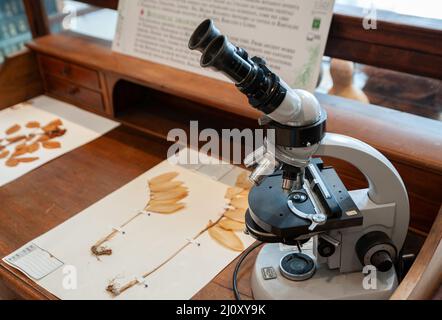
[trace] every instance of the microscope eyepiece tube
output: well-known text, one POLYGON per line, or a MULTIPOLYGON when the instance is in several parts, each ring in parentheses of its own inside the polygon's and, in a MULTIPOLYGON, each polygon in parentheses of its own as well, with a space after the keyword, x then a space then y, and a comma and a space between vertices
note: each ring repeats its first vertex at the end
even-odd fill
POLYGON ((221 35, 220 31, 215 27, 213 21, 208 19, 202 22, 196 29, 192 35, 189 41, 189 49, 193 50, 197 50, 203 53, 207 46, 216 38, 221 35))
POLYGON ((225 36, 218 36, 209 44, 203 53, 201 60, 201 66, 205 68, 209 67, 222 72, 237 84, 242 83, 249 75, 252 69, 252 65, 246 60, 238 54, 237 48, 229 42, 225 36))
POLYGON ((239 90, 248 97, 249 102, 252 106, 266 114, 272 114, 283 102, 287 95, 288 87, 284 82, 280 81, 279 77, 268 69, 264 60, 258 57, 250 58, 246 50, 233 44, 224 36, 220 32, 214 25, 213 20, 205 20, 196 28, 189 41, 189 49, 201 51, 202 55, 200 63, 203 68, 210 68, 221 72, 234 82, 239 90))

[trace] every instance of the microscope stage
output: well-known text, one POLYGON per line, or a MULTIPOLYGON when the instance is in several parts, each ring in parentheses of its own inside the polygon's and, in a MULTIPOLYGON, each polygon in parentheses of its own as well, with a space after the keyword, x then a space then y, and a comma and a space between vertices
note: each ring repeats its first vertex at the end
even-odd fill
MULTIPOLYGON (((315 214, 315 209, 312 201, 304 189, 288 193, 281 188, 282 182, 282 173, 278 172, 266 178, 259 186, 252 188, 249 197, 250 208, 247 214, 246 220, 249 231, 255 236, 259 233, 273 235, 279 238, 272 242, 282 242, 287 243, 294 238, 311 233, 310 227, 311 221, 295 215, 288 206, 288 200, 290 196, 296 196, 298 200, 295 208, 306 214, 315 214)), ((324 167, 321 159, 314 159, 311 164, 316 168, 306 170, 306 184, 314 179, 310 170, 314 170, 319 174, 323 184, 321 189, 317 183, 312 189, 315 196, 319 201, 327 217, 327 222, 316 227, 313 232, 319 232, 334 229, 339 229, 362 225, 363 220, 362 215, 334 169, 324 167)))

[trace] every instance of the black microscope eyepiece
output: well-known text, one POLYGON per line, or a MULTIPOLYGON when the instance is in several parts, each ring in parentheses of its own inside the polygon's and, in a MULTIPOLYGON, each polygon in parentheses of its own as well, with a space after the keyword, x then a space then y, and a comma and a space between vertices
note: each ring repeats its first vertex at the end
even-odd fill
POLYGON ((208 67, 222 72, 237 84, 243 83, 251 73, 253 67, 250 62, 246 60, 238 54, 239 50, 227 40, 226 36, 217 36, 206 48, 201 59, 201 66, 205 68, 208 67))
POLYGON ((203 53, 207 46, 216 38, 221 35, 220 31, 216 28, 212 20, 208 19, 202 22, 196 29, 193 33, 189 41, 189 49, 193 50, 197 50, 203 53))
POLYGON ((247 96, 251 105, 267 114, 273 112, 281 103, 286 95, 287 91, 281 83, 280 79, 266 67, 266 63, 263 59, 255 57, 250 59, 248 54, 245 50, 234 45, 224 36, 220 32, 215 26, 212 20, 204 20, 196 29, 192 35, 189 42, 189 49, 201 51, 202 55, 200 63, 203 68, 210 68, 223 73, 225 75, 235 83, 239 90, 247 96))

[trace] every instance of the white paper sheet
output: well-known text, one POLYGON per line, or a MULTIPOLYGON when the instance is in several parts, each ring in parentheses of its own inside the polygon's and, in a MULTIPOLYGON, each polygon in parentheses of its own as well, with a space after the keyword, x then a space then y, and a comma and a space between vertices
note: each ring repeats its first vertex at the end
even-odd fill
MULTIPOLYGON (((4 165, 6 159, 0 160, 0 187, 9 183, 29 172, 58 157, 68 152, 92 141, 117 127, 119 123, 83 110, 74 106, 46 96, 41 96, 27 103, 20 104, 0 111, 0 140, 6 138, 5 130, 18 123, 22 128, 18 133, 11 136, 33 133, 36 129, 28 129, 24 126, 30 121, 37 121, 44 125, 56 119, 61 119, 67 131, 65 135, 54 140, 61 142, 62 148, 53 150, 41 149, 30 156, 40 158, 36 161, 31 163, 22 163, 15 167, 11 168, 4 165)), ((1 145, 5 145, 6 141, 4 139, 1 145)))
MULTIPOLYGON (((211 238, 206 232, 163 267, 147 278, 143 284, 134 287, 114 298, 105 289, 114 278, 120 285, 138 278, 143 274, 157 266, 207 226, 209 220, 217 220, 224 211, 227 203, 224 197, 228 185, 214 180, 205 174, 176 165, 172 165, 165 161, 56 228, 31 242, 47 251, 66 265, 36 282, 41 286, 61 299, 189 299, 194 295, 240 254, 225 248, 211 238), (179 213, 168 215, 152 214, 151 216, 143 215, 129 224, 115 238, 106 244, 114 253, 110 256, 102 256, 99 260, 90 253, 90 248, 95 242, 126 221, 144 207, 148 198, 147 180, 162 173, 172 171, 179 172, 178 180, 185 181, 190 193, 185 200, 186 208, 179 213), (69 270, 75 270, 75 275, 78 285, 76 289, 66 288, 66 280, 69 275, 69 270)), ((253 239, 239 231, 238 234, 246 248, 253 243, 253 239)), ((239 173, 235 167, 231 169, 239 173)))

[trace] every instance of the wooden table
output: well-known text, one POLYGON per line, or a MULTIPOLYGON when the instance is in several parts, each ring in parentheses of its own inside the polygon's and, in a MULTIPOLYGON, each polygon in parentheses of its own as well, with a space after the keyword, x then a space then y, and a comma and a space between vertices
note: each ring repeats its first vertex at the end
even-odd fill
MULTIPOLYGON (((0 257, 4 257, 30 241, 60 224, 126 184, 165 159, 169 145, 163 140, 157 139, 126 127, 121 127, 90 143, 58 158, 0 189, 0 257)), ((31 281, 20 272, 0 262, 0 279, 19 299, 57 299, 54 296, 31 281)), ((231 287, 231 277, 235 262, 222 272, 194 297, 197 299, 234 299, 231 287)), ((245 298, 251 298, 249 283, 250 269, 254 260, 252 255, 245 263, 239 278, 239 287, 245 298)))

